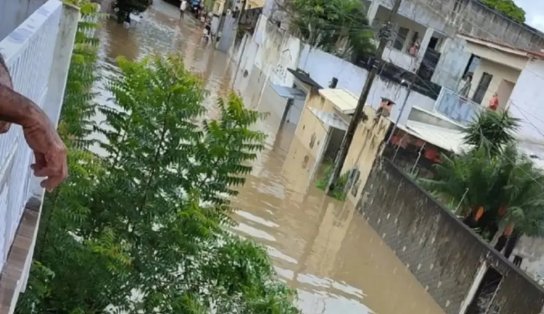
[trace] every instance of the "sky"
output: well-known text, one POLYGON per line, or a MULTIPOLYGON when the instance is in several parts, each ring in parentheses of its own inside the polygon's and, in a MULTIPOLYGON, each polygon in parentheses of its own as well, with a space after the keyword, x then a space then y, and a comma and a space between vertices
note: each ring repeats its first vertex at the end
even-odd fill
POLYGON ((516 4, 524 9, 526 13, 526 23, 533 27, 538 29, 544 31, 544 0, 513 0, 516 4))

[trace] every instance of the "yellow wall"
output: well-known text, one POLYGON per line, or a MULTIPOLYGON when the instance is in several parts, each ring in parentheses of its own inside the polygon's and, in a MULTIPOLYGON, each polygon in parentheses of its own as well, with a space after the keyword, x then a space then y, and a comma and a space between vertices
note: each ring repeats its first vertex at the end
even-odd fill
POLYGON ((380 150, 390 124, 389 119, 382 118, 375 122, 375 110, 369 107, 365 107, 365 112, 369 118, 366 122, 359 124, 355 134, 342 171, 343 174, 355 168, 360 171, 359 179, 352 188, 348 191, 348 200, 355 204, 360 197, 364 186, 369 175, 373 164, 376 158, 381 152, 380 150))
MULTIPOLYGON (((493 76, 486 93, 481 103, 482 106, 488 106, 490 100, 494 93, 498 91, 502 81, 505 80, 512 82, 515 84, 520 74, 520 71, 514 68, 490 61, 485 59, 481 59, 479 67, 474 72, 471 91, 469 95, 472 99, 484 72, 491 74, 493 76)), ((500 108, 504 108, 509 100, 504 98, 499 100, 499 104, 500 108)))
POLYGON ((321 122, 310 110, 309 107, 319 110, 330 112, 334 110, 331 104, 323 98, 316 92, 312 92, 307 99, 299 121, 295 133, 295 137, 308 152, 314 161, 320 152, 322 146, 327 139, 328 131, 328 127, 321 122), (315 140, 311 143, 314 136, 315 140))
POLYGON ((246 5, 246 9, 252 9, 264 7, 265 0, 247 0, 246 5))
MULTIPOLYGON (((357 187, 355 196, 352 195, 350 189, 348 198, 354 203, 358 199, 363 188, 372 166, 378 154, 387 131, 391 121, 382 118, 375 122, 375 110, 366 106, 364 110, 368 117, 364 123, 360 123, 356 131, 341 174, 343 174, 355 168, 360 171, 360 179, 356 183, 357 187)), ((306 167, 311 180, 314 174, 316 163, 321 162, 320 155, 324 153, 323 147, 326 143, 329 128, 322 123, 308 108, 313 108, 327 112, 335 112, 334 105, 315 92, 308 96, 305 106, 295 132, 295 140, 297 143, 298 149, 304 152, 299 152, 296 164, 301 163, 305 169, 306 167), (313 135, 315 139, 311 145, 313 135)))

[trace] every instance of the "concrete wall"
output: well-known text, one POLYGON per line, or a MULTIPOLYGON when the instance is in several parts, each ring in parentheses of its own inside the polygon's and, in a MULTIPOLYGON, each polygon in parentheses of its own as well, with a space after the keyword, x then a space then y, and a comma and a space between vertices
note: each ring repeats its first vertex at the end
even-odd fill
POLYGON ((19 0, 15 1, 11 0, 0 0, 0 41, 18 26, 37 9, 47 1, 45 0, 19 0))
MULTIPOLYGON (((300 58, 299 67, 310 74, 311 77, 322 86, 327 86, 333 77, 339 78, 337 87, 345 89, 356 95, 360 95, 368 73, 365 69, 356 66, 349 62, 330 54, 317 49, 309 49, 309 46, 305 45, 300 58)), ((377 110, 382 97, 386 97, 398 103, 393 108, 391 117, 395 122, 399 115, 402 103, 406 95, 407 89, 399 84, 377 78, 372 86, 367 103, 369 105, 377 110)), ((405 123, 413 105, 428 109, 433 109, 435 101, 429 97, 423 95, 416 92, 412 92, 408 99, 407 105, 400 120, 401 125, 405 123)))
POLYGON ((542 285, 544 284, 544 238, 530 237, 522 236, 514 249, 513 255, 518 255, 523 258, 520 268, 529 274, 534 280, 538 282, 542 285))
POLYGON ((488 264, 502 274, 503 278, 499 286, 491 307, 496 313, 513 314, 536 314, 541 312, 544 302, 544 291, 524 274, 485 243, 447 210, 441 206, 404 174, 388 161, 380 159, 375 165, 369 177, 357 208, 383 239, 396 253, 442 308, 448 313, 459 313, 469 291, 473 285, 477 270, 488 264))
MULTIPOLYGON (((429 26, 452 37, 458 32, 482 38, 488 38, 492 40, 499 40, 516 47, 524 49, 539 50, 544 47, 544 34, 526 25, 520 24, 486 7, 476 0, 457 0, 453 1, 435 0, 404 0, 399 11, 402 15, 407 17, 423 25, 429 26)), ((392 9, 393 0, 372 0, 392 9)))
POLYGON ((437 65, 431 81, 442 86, 453 90, 457 90, 457 87, 470 58, 471 54, 465 50, 465 42, 459 38, 447 38, 444 42, 441 56, 437 65))
POLYGON ((333 104, 321 97, 317 92, 312 92, 308 96, 299 121, 294 134, 300 148, 305 151, 305 161, 303 161, 303 168, 308 169, 310 178, 313 178, 318 165, 322 161, 320 157, 321 157, 326 147, 329 134, 330 128, 319 120, 309 109, 312 108, 327 112, 334 112, 333 104))
MULTIPOLYGON (((431 81, 450 89, 456 89, 458 83, 468 62, 470 55, 463 49, 465 44, 455 36, 459 33, 505 43, 514 47, 538 51, 544 47, 544 34, 528 26, 517 23, 484 6, 476 0, 457 0, 453 1, 433 0, 404 0, 399 10, 399 14, 425 27, 429 27, 448 37, 441 52, 442 54, 431 81)), ((369 10, 369 15, 378 14, 383 10, 379 6, 383 6, 390 9, 393 4, 394 0, 373 0, 370 8, 378 6, 375 10, 369 10)), ((368 17, 372 19, 373 15, 368 17)))
POLYGON ((544 98, 544 61, 538 60, 534 60, 529 62, 518 78, 517 83, 512 92, 509 105, 509 112, 515 117, 521 119, 520 126, 517 132, 518 138, 523 141, 544 144, 542 130, 544 130, 544 108, 540 100, 544 98))
POLYGON ((382 118, 375 121, 375 110, 365 106, 364 111, 368 118, 365 122, 360 123, 357 128, 342 170, 342 173, 355 170, 359 172, 358 176, 354 178, 347 195, 347 199, 354 205, 360 199, 362 191, 367 181, 368 177, 376 159, 381 153, 381 145, 386 138, 386 134, 391 124, 389 120, 382 118))

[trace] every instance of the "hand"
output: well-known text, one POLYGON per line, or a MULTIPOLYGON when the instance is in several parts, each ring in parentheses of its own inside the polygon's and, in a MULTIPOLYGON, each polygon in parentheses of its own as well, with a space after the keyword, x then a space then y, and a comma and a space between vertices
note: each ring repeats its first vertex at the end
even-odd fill
POLYGON ((11 123, 4 121, 0 121, 0 134, 3 134, 8 132, 11 126, 11 123))
POLYGON ((67 155, 67 151, 65 146, 61 139, 46 115, 42 112, 33 122, 23 125, 23 132, 26 140, 29 146, 34 152, 35 162, 31 167, 34 171, 34 175, 38 177, 47 177, 40 185, 50 192, 60 184, 68 176, 67 155))

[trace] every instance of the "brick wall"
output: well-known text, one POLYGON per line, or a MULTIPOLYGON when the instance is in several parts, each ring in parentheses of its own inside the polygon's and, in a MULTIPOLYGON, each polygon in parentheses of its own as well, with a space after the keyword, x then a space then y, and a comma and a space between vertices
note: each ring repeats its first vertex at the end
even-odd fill
POLYGON ((442 308, 448 313, 459 313, 462 304, 473 284, 477 269, 485 262, 504 276, 491 306, 497 313, 514 314, 539 314, 544 304, 544 290, 533 282, 523 273, 497 253, 443 207, 437 203, 408 177, 387 160, 381 158, 374 165, 357 206, 363 216, 406 265, 442 308))

